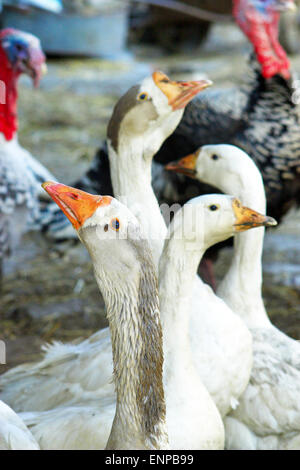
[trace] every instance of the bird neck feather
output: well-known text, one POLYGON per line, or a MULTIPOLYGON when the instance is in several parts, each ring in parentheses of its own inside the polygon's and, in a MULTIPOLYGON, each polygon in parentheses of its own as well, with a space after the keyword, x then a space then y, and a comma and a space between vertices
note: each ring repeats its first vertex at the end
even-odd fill
POLYGON ((143 140, 134 140, 136 141, 121 142, 117 154, 108 141, 110 165, 112 182, 114 193, 134 214, 140 222, 143 231, 146 235, 150 245, 154 259, 155 265, 158 266, 159 258, 162 252, 164 240, 167 230, 165 222, 151 184, 151 170, 152 156, 144 155, 144 145, 143 140))
MULTIPOLYGON (((249 327, 260 326, 268 326, 270 323, 264 305, 262 297, 262 260, 263 244, 265 229, 263 227, 252 229, 235 235, 234 240, 234 251, 232 261, 228 270, 218 289, 217 293, 223 298, 233 311, 241 316, 249 327)), ((246 206, 250 207, 262 213, 266 213, 266 201, 263 183, 259 177, 252 180, 255 184, 251 185, 251 179, 249 175, 248 184, 245 186, 243 191, 236 194, 246 206)))
POLYGON ((165 419, 165 406, 162 376, 163 359, 162 340, 162 331, 160 321, 157 286, 157 281, 152 260, 143 260, 137 281, 111 282, 100 271, 96 269, 96 278, 105 300, 112 342, 114 370, 114 379, 117 397, 116 413, 107 446, 108 449, 159 449, 168 447, 168 440, 165 419))

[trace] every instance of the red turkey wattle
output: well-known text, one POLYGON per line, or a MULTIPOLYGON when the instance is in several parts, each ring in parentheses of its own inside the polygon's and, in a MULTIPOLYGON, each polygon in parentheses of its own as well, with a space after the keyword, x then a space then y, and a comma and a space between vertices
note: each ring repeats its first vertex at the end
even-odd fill
POLYGON ((12 28, 8 28, 0 31, 0 79, 4 86, 4 100, 2 99, 0 103, 0 133, 2 133, 7 141, 12 140, 16 133, 18 128, 17 105, 18 94, 17 87, 18 78, 23 73, 28 74, 32 79, 36 88, 38 86, 45 66, 45 56, 41 48, 40 41, 33 35, 16 30, 12 28), (9 46, 9 40, 11 37, 20 38, 23 42, 25 48, 17 51, 17 56, 12 60, 8 52, 9 46))
POLYGON ((15 72, 9 64, 6 56, 4 52, 0 46, 0 61, 1 65, 0 70, 0 79, 4 84, 4 91, 5 89, 4 98, 4 103, 0 103, 0 133, 4 135, 6 141, 12 140, 16 133, 18 128, 17 101, 18 98, 17 83, 20 73, 15 72))
POLYGON ((262 68, 262 74, 264 78, 270 78, 277 74, 281 75, 286 79, 290 79, 290 63, 287 56, 278 39, 278 32, 280 15, 280 11, 285 9, 285 5, 290 5, 290 2, 271 0, 260 1, 250 0, 233 0, 233 14, 238 25, 250 40, 254 48, 257 59, 262 68))

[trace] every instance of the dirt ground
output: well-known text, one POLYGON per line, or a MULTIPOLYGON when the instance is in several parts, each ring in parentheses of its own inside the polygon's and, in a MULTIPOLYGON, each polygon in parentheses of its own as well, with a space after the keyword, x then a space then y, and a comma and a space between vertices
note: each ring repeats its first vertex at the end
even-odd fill
MULTIPOLYGON (((130 46, 130 58, 121 62, 110 62, 99 60, 48 60, 49 71, 42 82, 39 90, 32 90, 28 77, 22 78, 20 85, 19 112, 20 127, 19 136, 22 145, 26 148, 51 170, 62 183, 71 184, 89 165, 97 148, 105 136, 106 126, 113 107, 119 96, 155 68, 160 68, 174 78, 187 78, 207 76, 219 87, 229 87, 241 81, 247 69, 246 58, 251 48, 234 25, 216 25, 204 47, 180 55, 166 56, 158 48, 137 46, 130 46)), ((41 344, 54 340, 68 341, 81 339, 106 325, 103 301, 94 280, 90 261, 84 248, 80 243, 56 245, 48 241, 39 233, 26 235, 16 253, 6 263, 4 280, 0 303, 1 327, 0 339, 5 341, 7 349, 7 365, 0 365, 0 372, 22 362, 34 360, 39 357, 41 344)), ((292 213, 285 224, 274 230, 270 230, 266 236, 264 256, 264 299, 272 321, 291 336, 300 340, 300 214, 292 213)), ((228 249, 217 262, 216 271, 218 278, 222 276, 230 255, 228 249)), ((293 69, 300 71, 300 57, 293 57, 293 69)))

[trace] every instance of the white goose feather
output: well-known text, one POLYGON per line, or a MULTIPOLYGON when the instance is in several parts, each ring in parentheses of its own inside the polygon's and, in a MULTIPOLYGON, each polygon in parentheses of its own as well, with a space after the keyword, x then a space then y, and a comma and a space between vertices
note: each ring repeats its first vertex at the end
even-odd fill
MULTIPOLYGON (((300 344, 280 331, 270 322, 265 309, 261 293, 262 277, 262 266, 261 259, 263 246, 264 228, 259 228, 240 234, 235 238, 233 259, 228 272, 218 289, 218 293, 228 304, 246 323, 253 336, 253 366, 249 384, 239 400, 239 406, 225 419, 226 431, 226 447, 230 449, 300 449, 300 344)), ((262 177, 252 159, 240 149, 227 145, 203 146, 197 157, 196 177, 208 183, 212 183, 224 192, 232 192, 238 196, 244 204, 264 213, 266 202, 262 177)))
POLYGON ((0 450, 39 450, 39 446, 37 442, 20 417, 7 405, 2 401, 0 401, 0 450))

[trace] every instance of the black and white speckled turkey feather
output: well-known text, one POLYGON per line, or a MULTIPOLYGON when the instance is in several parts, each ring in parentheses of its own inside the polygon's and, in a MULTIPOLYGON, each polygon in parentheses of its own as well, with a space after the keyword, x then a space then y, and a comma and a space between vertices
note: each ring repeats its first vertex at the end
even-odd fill
MULTIPOLYGON (((238 146, 248 153, 253 159, 262 173, 264 181, 268 205, 268 214, 279 220, 295 202, 300 204, 300 114, 299 105, 294 102, 295 91, 292 79, 288 81, 277 75, 268 80, 263 78, 257 63, 252 57, 248 83, 230 96, 228 90, 224 90, 225 95, 216 105, 207 102, 208 94, 200 96, 188 105, 182 120, 175 132, 164 144, 154 159, 164 163, 177 159, 194 151, 202 145, 209 144, 227 143, 238 146), (223 112, 217 110, 224 105, 223 112)), ((199 184, 198 189, 203 190, 199 184)))
POLYGON ((232 143, 244 149, 254 160, 263 175, 268 205, 268 213, 279 220, 295 202, 300 204, 300 108, 293 100, 294 90, 292 80, 287 81, 277 75, 268 81, 259 76, 257 82, 257 88, 250 98, 247 111, 248 122, 235 136, 232 143))
POLYGON ((43 214, 41 210, 41 206, 40 199, 43 193, 41 183, 48 179, 55 180, 52 174, 36 160, 24 149, 19 144, 17 140, 7 141, 1 136, 0 145, 0 257, 2 257, 15 247, 21 236, 27 230, 40 229, 43 225, 43 214))

